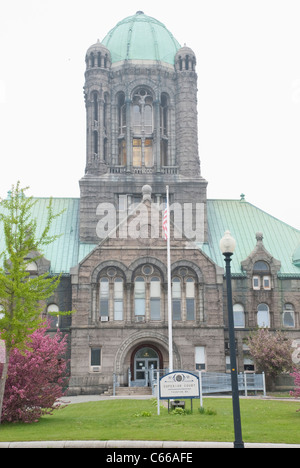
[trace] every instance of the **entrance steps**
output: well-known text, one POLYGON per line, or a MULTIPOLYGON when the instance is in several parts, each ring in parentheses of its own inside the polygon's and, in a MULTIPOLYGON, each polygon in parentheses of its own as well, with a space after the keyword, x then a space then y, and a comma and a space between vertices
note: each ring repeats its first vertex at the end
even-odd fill
MULTIPOLYGON (((151 396, 152 394, 152 388, 150 387, 116 387, 115 392, 115 396, 147 396, 147 395, 151 396)), ((112 396, 113 395, 113 391, 112 387, 110 387, 107 392, 104 393, 104 395, 108 395, 112 396)))

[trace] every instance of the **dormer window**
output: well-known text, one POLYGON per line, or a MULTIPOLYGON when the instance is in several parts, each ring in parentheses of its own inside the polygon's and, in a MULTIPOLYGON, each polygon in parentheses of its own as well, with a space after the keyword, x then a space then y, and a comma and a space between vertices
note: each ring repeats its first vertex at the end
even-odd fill
POLYGON ((252 281, 253 287, 254 290, 258 290, 262 289, 267 290, 271 290, 271 281, 270 268, 268 264, 263 261, 259 261, 254 264, 253 271, 253 277, 252 281))
POLYGON ((31 259, 26 259, 26 262, 28 262, 26 266, 26 270, 29 274, 29 277, 32 278, 38 275, 38 268, 36 262, 32 261, 29 260, 31 259))

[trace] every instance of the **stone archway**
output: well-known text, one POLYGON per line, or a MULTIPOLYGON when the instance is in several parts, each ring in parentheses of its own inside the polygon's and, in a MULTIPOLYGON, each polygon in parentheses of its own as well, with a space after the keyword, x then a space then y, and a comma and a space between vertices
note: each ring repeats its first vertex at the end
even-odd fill
MULTIPOLYGON (((132 356, 135 351, 142 348, 146 344, 154 349, 158 354, 161 363, 164 367, 168 367, 168 337, 155 331, 147 330, 132 333, 122 344, 117 351, 115 358, 114 370, 117 375, 124 376, 127 374, 128 368, 131 364, 132 356)), ((173 352, 174 368, 181 369, 181 358, 177 347, 175 343, 173 343, 173 352)))
POLYGON ((137 346, 133 351, 130 359, 131 381, 134 382, 140 383, 139 387, 140 386, 147 386, 150 381, 151 383, 150 375, 152 367, 155 370, 164 368, 164 364, 163 355, 160 349, 156 346, 151 343, 144 343, 137 346))

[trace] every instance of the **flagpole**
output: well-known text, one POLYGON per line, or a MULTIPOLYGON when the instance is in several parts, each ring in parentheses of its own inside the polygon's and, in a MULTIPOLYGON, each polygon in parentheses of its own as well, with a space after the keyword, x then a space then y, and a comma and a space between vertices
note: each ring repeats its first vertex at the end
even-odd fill
POLYGON ((166 187, 167 205, 167 263, 168 285, 168 323, 169 345, 169 372, 173 372, 173 346, 172 325, 172 297, 171 274, 171 264, 170 241, 170 219, 169 196, 169 186, 166 187))

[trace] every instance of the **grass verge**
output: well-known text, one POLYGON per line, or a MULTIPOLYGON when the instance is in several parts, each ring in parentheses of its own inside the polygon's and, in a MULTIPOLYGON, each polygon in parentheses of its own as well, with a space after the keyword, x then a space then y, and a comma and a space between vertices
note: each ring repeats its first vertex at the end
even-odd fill
MULTIPOLYGON (((202 414, 198 411, 199 403, 194 402, 194 409, 193 414, 168 414, 167 408, 161 407, 161 415, 157 417, 155 401, 151 400, 108 400, 70 405, 58 411, 52 416, 45 416, 36 424, 4 424, 0 426, 0 442, 55 440, 162 440, 185 441, 233 441, 233 423, 231 399, 204 399, 204 409, 210 409, 202 414)), ((296 412, 300 403, 280 401, 250 400, 241 400, 241 413, 244 442, 277 443, 300 444, 300 413, 296 412)))

